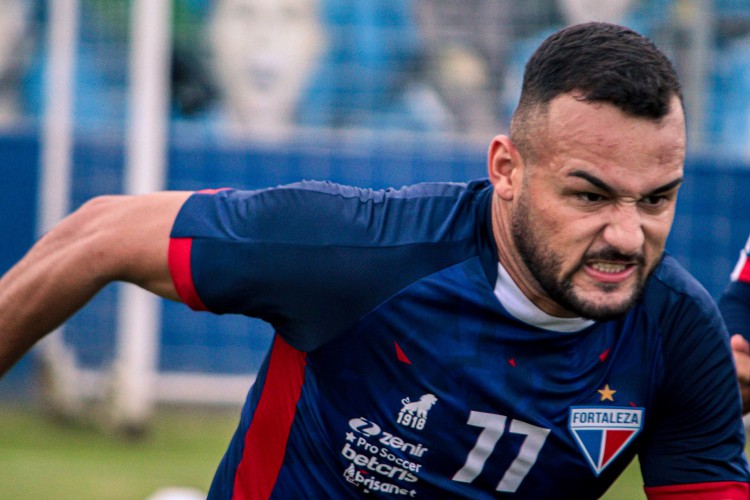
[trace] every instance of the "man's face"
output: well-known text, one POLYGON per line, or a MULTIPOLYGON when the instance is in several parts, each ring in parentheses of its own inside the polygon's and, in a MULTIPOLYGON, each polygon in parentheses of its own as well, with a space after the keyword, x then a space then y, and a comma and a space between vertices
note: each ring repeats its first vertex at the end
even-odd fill
POLYGON ((545 129, 533 139, 536 153, 533 161, 522 161, 522 176, 511 207, 511 238, 528 273, 542 295, 552 299, 563 312, 600 320, 610 319, 624 314, 640 296, 646 279, 660 260, 673 219, 678 188, 682 179, 685 150, 685 127, 682 109, 677 97, 672 103, 670 114, 658 122, 627 116, 612 105, 581 102, 569 94, 553 99, 549 106, 545 129))
POLYGON ((29 57, 29 44, 33 41, 30 33, 32 20, 32 4, 23 0, 0 0, 0 78, 13 80, 16 73, 19 77, 29 57))
POLYGON ((236 118, 254 124, 289 120, 301 93, 313 70, 323 48, 324 36, 318 14, 319 0, 220 0, 216 5, 211 32, 216 68, 222 89, 236 118))

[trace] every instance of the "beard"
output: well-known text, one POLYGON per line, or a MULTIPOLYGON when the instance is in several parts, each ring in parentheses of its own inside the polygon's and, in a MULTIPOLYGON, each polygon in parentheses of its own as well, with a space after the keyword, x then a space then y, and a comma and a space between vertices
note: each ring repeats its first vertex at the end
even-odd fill
MULTIPOLYGON (((553 251, 544 241, 540 231, 535 228, 525 197, 522 195, 512 215, 511 226, 513 241, 524 263, 545 293, 561 306, 579 316, 598 321, 606 321, 620 318, 632 308, 642 295, 645 281, 644 268, 644 259, 642 255, 624 255, 611 247, 591 254, 587 254, 577 266, 565 274, 561 273, 564 259, 562 255, 553 251), (577 291, 573 281, 574 275, 584 268, 584 261, 593 259, 635 261, 638 266, 635 283, 629 296, 617 303, 607 304, 596 304, 585 298, 577 291)), ((612 283, 600 283, 597 288, 604 292, 615 292, 620 285, 612 283)))

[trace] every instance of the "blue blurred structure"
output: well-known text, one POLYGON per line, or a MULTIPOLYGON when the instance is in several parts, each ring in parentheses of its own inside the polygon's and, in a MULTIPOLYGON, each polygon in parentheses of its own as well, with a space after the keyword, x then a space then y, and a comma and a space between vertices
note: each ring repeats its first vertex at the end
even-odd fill
MULTIPOLYGON (((428 102, 415 99, 414 90, 424 76, 425 40, 420 37, 416 6, 420 0, 323 1, 323 15, 331 44, 298 112, 299 123, 318 129, 295 135, 295 140, 270 144, 230 140, 204 130, 207 123, 218 118, 210 110, 212 93, 204 88, 197 57, 188 50, 197 44, 201 26, 195 25, 210 8, 211 0, 178 0, 175 40, 185 74, 173 74, 174 94, 183 98, 173 112, 197 127, 172 126, 168 163, 168 188, 192 190, 213 187, 258 188, 306 179, 320 179, 377 188, 427 181, 464 181, 485 175, 486 145, 460 141, 446 131, 428 102)), ((715 298, 722 290, 750 230, 750 101, 750 2, 746 0, 714 0, 716 19, 713 78, 706 97, 711 113, 705 126, 711 148, 705 154, 695 153, 688 158, 675 224, 666 248, 701 281, 715 298)), ((77 75, 76 126, 72 203, 74 208, 95 195, 122 192, 123 185, 127 55, 127 0, 84 0, 77 75)), ((256 320, 191 312, 182 305, 164 301, 160 369, 234 374, 251 373, 257 369, 270 339, 270 327, 256 320)), ((35 239, 39 150, 38 130, 25 128, 0 134, 0 173, 5 190, 0 202, 0 229, 6 238, 0 249, 0 273, 4 273, 31 245, 35 239)), ((509 57, 502 63, 506 84, 501 121, 506 121, 515 101, 524 61, 545 34, 562 22, 552 0, 533 0, 513 3, 514 12, 498 22, 512 23, 513 44, 502 49, 509 57)), ((83 367, 105 367, 114 356, 118 285, 111 285, 67 323, 65 333, 83 367)), ((666 30, 676 9, 689 3, 679 0, 643 0, 628 20, 635 28, 658 37, 666 30)), ((30 116, 39 117, 45 52, 40 42, 23 84, 30 116)), ((0 383, 0 395, 25 393, 32 368, 27 358, 0 383)), ((501 130, 486 130, 486 141, 501 130)), ((504 98, 499 95, 488 106, 496 106, 504 98)), ((45 19, 41 13, 38 37, 45 19)))
MULTIPOLYGON (((423 149, 408 141, 395 141, 384 138, 380 144, 377 140, 338 142, 320 140, 270 147, 187 143, 170 148, 169 189, 182 189, 230 186, 241 188, 258 188, 306 179, 326 179, 344 183, 380 188, 433 180, 463 181, 483 176, 485 171, 485 151, 483 147, 458 143, 444 143, 423 149)), ((667 249, 690 270, 715 297, 721 292, 750 229, 750 169, 743 163, 719 163, 712 159, 691 158, 686 165, 686 180, 681 191, 675 224, 667 249)), ((164 370, 238 374, 256 372, 270 337, 270 327, 256 320, 191 312, 184 305, 164 301, 160 368, 164 370)), ((25 251, 33 241, 39 144, 33 134, 0 139, 0 173, 6 181, 0 225, 7 242, 0 247, 0 272, 5 272, 25 251)), ((65 329, 66 340, 75 346, 80 363, 86 367, 104 367, 114 355, 114 335, 118 286, 112 285, 69 321, 65 329)), ((74 207, 94 195, 121 191, 122 145, 90 138, 78 142, 75 151, 74 207)), ((29 375, 28 366, 22 365, 11 382, 2 381, 0 388, 19 383, 19 378, 29 375)))
MULTIPOLYGON (((0 276, 16 262, 34 242, 35 235, 38 171, 38 143, 35 135, 29 133, 0 139, 0 178, 2 178, 3 194, 0 198, 0 233, 5 237, 0 247, 0 276)), ((33 368, 27 358, 12 370, 0 384, 0 397, 18 397, 27 395, 29 391, 29 379, 33 368)))
POLYGON ((351 2, 343 0, 322 0, 322 21, 329 35, 328 49, 320 64, 320 68, 313 77, 300 109, 298 118, 301 124, 328 127, 397 127, 422 129, 430 125, 420 122, 419 114, 413 113, 405 99, 410 77, 419 55, 419 42, 416 35, 413 8, 413 2, 404 0, 385 0, 378 2, 351 2))

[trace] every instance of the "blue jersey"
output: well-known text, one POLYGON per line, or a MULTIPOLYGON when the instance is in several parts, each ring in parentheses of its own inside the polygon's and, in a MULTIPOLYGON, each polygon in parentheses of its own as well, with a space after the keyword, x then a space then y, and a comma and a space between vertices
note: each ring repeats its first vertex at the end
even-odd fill
POLYGON ((238 428, 211 484, 209 498, 357 498, 367 494, 384 498, 594 498, 602 495, 637 454, 648 494, 653 497, 683 492, 708 495, 694 498, 748 498, 748 477, 740 401, 725 327, 709 294, 670 257, 666 255, 647 282, 643 296, 624 318, 605 322, 550 317, 528 301, 499 264, 490 221, 492 187, 487 180, 463 184, 422 184, 394 190, 372 191, 326 183, 306 182, 268 190, 198 193, 188 199, 175 221, 170 246, 170 268, 180 296, 194 309, 249 315, 269 322, 278 333, 245 404, 238 428))
POLYGON ((740 252, 740 256, 730 277, 730 281, 719 300, 719 307, 724 318, 730 334, 740 334, 750 342, 750 258, 750 237, 745 246, 740 252))

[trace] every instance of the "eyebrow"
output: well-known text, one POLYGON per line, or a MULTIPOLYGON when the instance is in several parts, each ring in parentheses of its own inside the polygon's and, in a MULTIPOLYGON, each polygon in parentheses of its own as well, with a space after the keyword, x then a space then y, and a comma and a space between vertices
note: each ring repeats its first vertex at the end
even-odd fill
MULTIPOLYGON (((577 177, 585 180, 598 188, 611 194, 613 194, 617 191, 612 187, 600 179, 582 170, 575 170, 568 175, 572 177, 577 177)), ((645 196, 650 196, 672 190, 678 186, 683 182, 683 177, 679 177, 668 183, 656 188, 650 192, 645 194, 645 196)))

